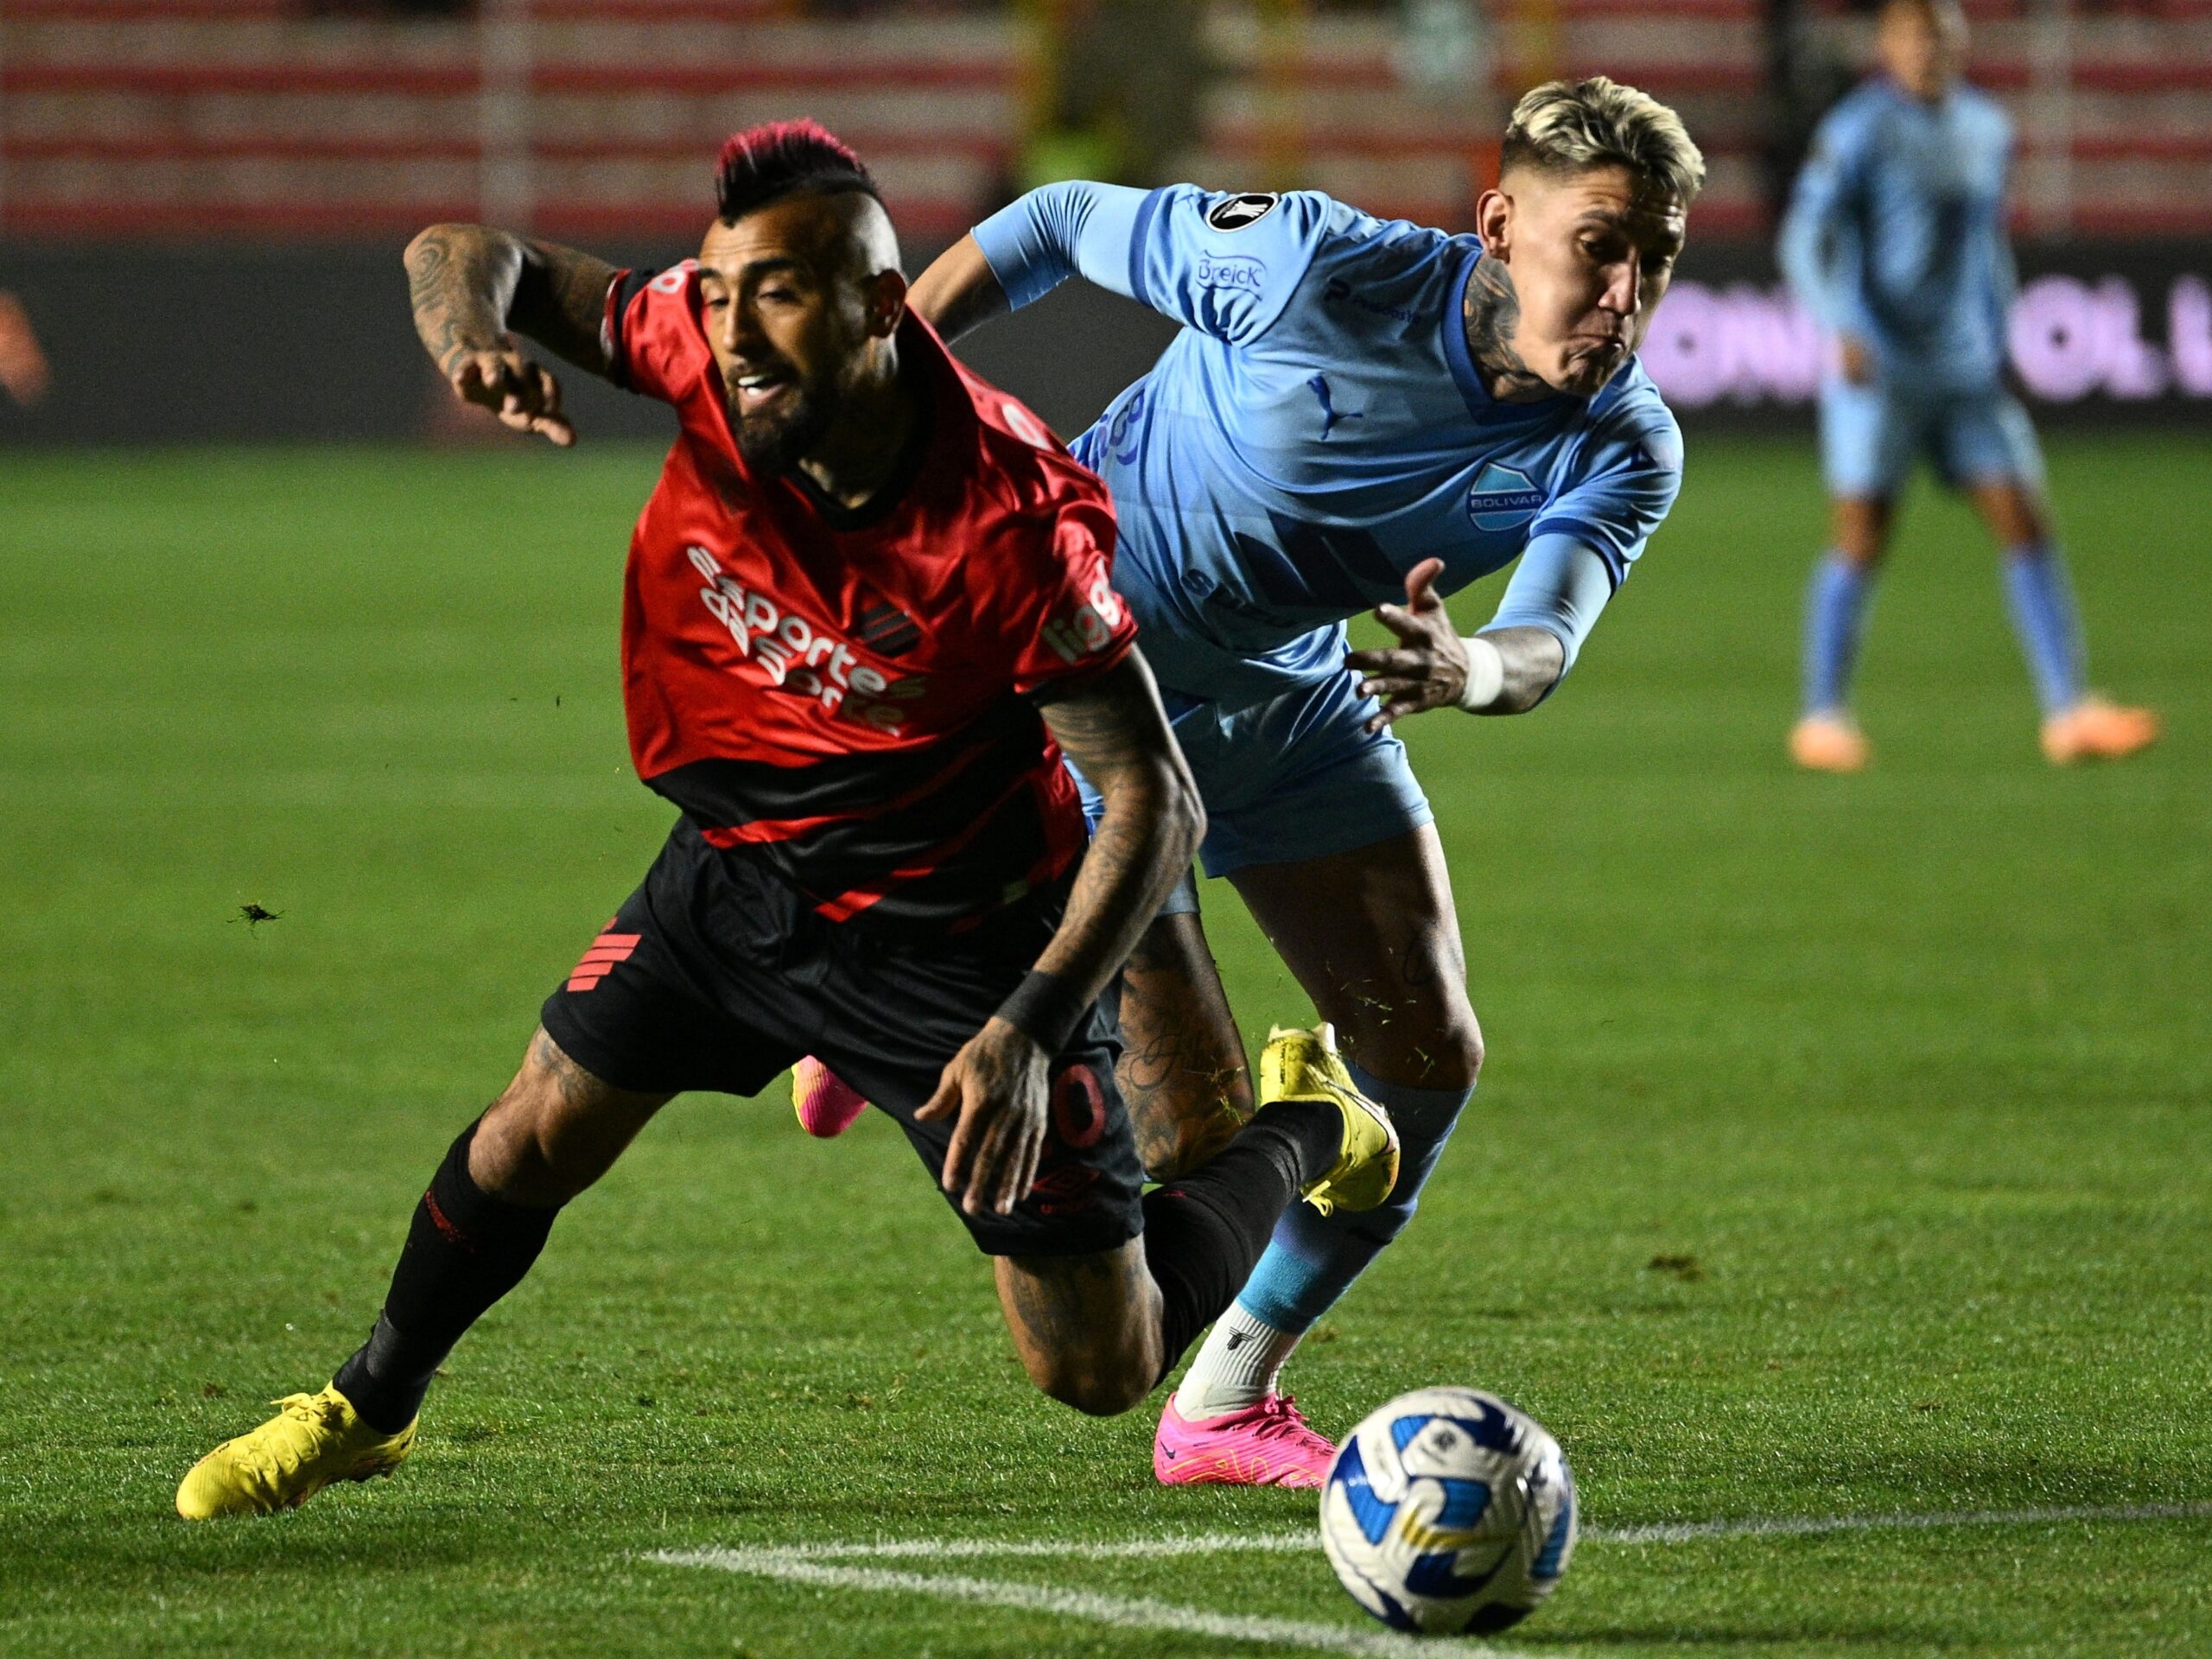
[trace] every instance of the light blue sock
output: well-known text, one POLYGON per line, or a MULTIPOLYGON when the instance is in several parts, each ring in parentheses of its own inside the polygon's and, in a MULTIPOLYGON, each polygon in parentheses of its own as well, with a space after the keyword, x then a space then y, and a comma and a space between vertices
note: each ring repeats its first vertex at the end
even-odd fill
POLYGON ((2047 716, 2072 707, 2081 700, 2083 691, 2085 651, 2077 613, 2064 558, 2055 544, 2031 543, 2008 550, 2005 561, 2005 580, 2012 620, 2032 676, 2042 710, 2047 716))
POLYGON ((1372 1211, 1323 1217, 1310 1205, 1294 1202, 1278 1223, 1269 1244, 1236 1300, 1245 1310, 1275 1331, 1301 1333, 1336 1301, 1414 1215, 1421 1192, 1473 1090, 1425 1090, 1384 1084, 1348 1063, 1347 1068, 1355 1085, 1389 1110, 1401 1138, 1401 1172, 1391 1198, 1372 1211))
POLYGON ((1833 550, 1816 564, 1808 587, 1804 630, 1803 712, 1808 715, 1840 713, 1847 708, 1871 581, 1868 573, 1833 550))

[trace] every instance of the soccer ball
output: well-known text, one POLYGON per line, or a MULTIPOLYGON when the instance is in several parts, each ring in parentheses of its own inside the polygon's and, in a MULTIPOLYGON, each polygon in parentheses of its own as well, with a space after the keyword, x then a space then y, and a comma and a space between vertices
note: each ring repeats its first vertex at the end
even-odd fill
POLYGON ((1402 1395, 1369 1415, 1342 1442, 1322 1491, 1320 1527, 1325 1553, 1347 1592, 1369 1611, 1394 1628, 1422 1633, 1494 1633, 1519 1622, 1549 1594, 1567 1566, 1578 1531, 1572 1473, 1554 1438, 1529 1415, 1493 1395, 1468 1389, 1440 1386, 1402 1395))

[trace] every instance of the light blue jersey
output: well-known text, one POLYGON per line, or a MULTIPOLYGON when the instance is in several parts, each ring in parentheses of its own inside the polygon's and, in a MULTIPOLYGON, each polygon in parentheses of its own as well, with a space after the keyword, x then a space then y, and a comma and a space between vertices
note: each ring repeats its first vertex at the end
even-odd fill
POLYGON ((1883 378, 1936 393, 1981 391, 1997 385, 2005 359, 2006 319, 2017 278, 2004 223, 2012 143, 2011 122, 1997 102, 1966 85, 1955 86, 1937 104, 1924 103, 1883 75, 1865 82, 1835 105, 1821 124, 1780 235, 1779 258, 1795 291, 1829 331, 1859 336, 1874 353, 1883 378))
POLYGON ((1478 241, 1367 215, 1319 194, 1221 194, 1183 185, 1151 192, 1076 182, 1033 191, 974 232, 1012 304, 1027 304, 1076 273, 1185 324, 1149 373, 1122 394, 1075 448, 1109 484, 1121 524, 1115 585, 1135 611, 1147 657, 1161 683, 1224 716, 1344 678, 1345 620, 1384 601, 1403 602, 1406 572, 1431 556, 1442 560, 1447 594, 1520 560, 1491 626, 1541 626, 1560 638, 1568 662, 1676 497, 1682 463, 1679 429, 1650 380, 1632 359, 1598 397, 1509 404, 1491 399, 1470 358, 1461 307, 1478 241))

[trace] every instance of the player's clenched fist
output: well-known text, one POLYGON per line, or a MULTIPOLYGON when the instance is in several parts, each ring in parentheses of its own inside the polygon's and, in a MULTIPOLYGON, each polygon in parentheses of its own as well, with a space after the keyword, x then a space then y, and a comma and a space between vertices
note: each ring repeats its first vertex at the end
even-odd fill
POLYGON ((562 411, 560 386, 553 373, 512 346, 493 349, 461 349, 448 359, 444 367, 449 383, 461 399, 492 410, 506 426, 518 431, 540 434, 558 447, 570 447, 575 442, 575 429, 562 411))
POLYGON ((935 1093, 914 1115, 920 1122, 957 1116, 944 1165, 941 1185, 948 1194, 957 1194, 964 1214, 1008 1213, 1033 1186, 1046 1133, 1049 1096, 1046 1053, 1037 1041, 1002 1019, 994 1018, 946 1065, 935 1093))

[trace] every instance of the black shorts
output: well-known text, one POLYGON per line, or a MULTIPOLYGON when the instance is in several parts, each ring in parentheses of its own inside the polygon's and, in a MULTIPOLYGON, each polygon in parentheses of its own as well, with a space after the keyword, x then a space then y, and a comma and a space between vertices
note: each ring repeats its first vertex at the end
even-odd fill
MULTIPOLYGON (((1064 911, 1065 886, 1022 901, 965 933, 870 926, 865 918, 835 925, 818 915, 796 891, 745 857, 709 847, 689 819, 680 819, 647 876, 541 1012, 544 1029, 569 1056, 606 1083, 641 1092, 672 1094, 698 1089, 750 1096, 810 1052, 899 1122, 935 1179, 941 1175, 951 1122, 918 1123, 912 1116, 936 1090, 944 1065, 979 1030, 1040 956, 1064 911)), ((1140 1231, 1142 1171, 1114 1072, 1119 1039, 1103 1007, 1096 1007, 1054 1063, 1048 1139, 1033 1191, 1007 1215, 959 1216, 982 1251, 994 1255, 1076 1255, 1113 1249, 1140 1231)))

